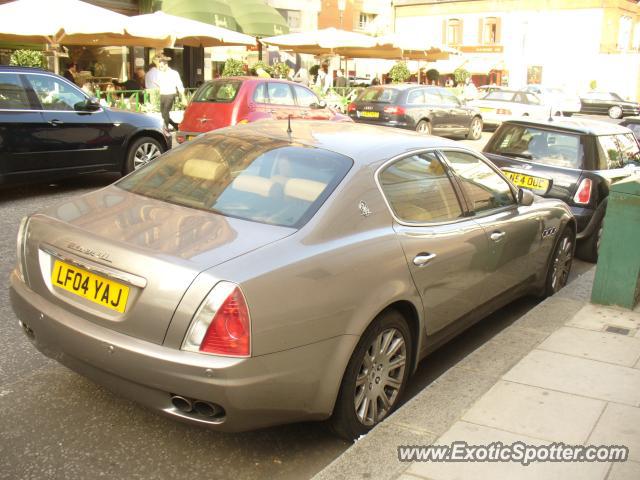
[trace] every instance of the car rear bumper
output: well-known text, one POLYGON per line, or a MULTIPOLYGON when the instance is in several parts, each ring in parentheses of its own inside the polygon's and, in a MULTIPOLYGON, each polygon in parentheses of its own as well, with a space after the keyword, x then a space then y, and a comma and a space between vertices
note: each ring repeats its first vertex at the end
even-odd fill
POLYGON ((593 209, 581 207, 573 206, 569 206, 570 209, 576 221, 578 239, 589 237, 588 233, 587 228, 589 224, 594 216, 595 211, 593 209))
POLYGON ((399 128, 412 129, 415 127, 406 121, 400 120, 388 120, 384 121, 374 120, 367 120, 360 118, 356 118, 358 119, 352 117, 352 120, 357 123, 382 126, 394 127, 399 128))
POLYGON ((358 340, 357 336, 347 335, 336 337, 308 345, 258 357, 236 358, 204 355, 181 351, 154 344, 119 333, 89 322, 49 302, 28 288, 13 272, 11 276, 10 296, 13 309, 38 350, 66 366, 125 397, 179 419, 223 431, 240 431, 297 421, 326 419, 331 414, 345 366, 358 340), (224 415, 216 418, 204 417, 194 412, 186 413, 176 408, 171 401, 171 394, 216 404, 224 408, 224 415))

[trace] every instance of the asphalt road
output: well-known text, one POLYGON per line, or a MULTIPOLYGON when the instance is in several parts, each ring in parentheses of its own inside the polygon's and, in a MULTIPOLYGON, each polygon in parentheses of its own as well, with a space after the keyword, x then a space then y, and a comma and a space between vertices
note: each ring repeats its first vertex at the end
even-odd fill
MULTIPOLYGON (((0 290, 0 479, 57 479, 118 478, 141 479, 206 478, 254 478, 293 479, 308 478, 323 468, 348 447, 348 443, 334 437, 321 423, 296 424, 241 434, 223 434, 183 424, 148 411, 107 391, 41 355, 23 335, 9 304, 7 287, 0 290)), ((96 175, 63 182, 57 185, 38 185, 0 191, 0 278, 6 279, 15 262, 15 239, 20 218, 63 199, 104 186, 114 180, 114 176, 96 175)), ((533 307, 538 300, 525 298, 509 305, 481 322, 439 350, 423 362, 408 386, 408 399, 453 365, 533 307)), ((572 278, 589 266, 576 260, 572 278)), ((482 140, 472 143, 478 149, 490 134, 484 134, 482 140)))

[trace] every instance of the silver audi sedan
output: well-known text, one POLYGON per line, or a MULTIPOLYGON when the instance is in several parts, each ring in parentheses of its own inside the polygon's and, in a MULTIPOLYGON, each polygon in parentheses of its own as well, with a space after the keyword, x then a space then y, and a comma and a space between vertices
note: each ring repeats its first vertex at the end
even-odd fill
POLYGON ((338 433, 350 439, 365 433, 394 410, 418 361, 466 327, 519 296, 527 294, 551 295, 566 284, 575 245, 575 220, 561 201, 541 198, 517 188, 482 155, 441 138, 367 125, 301 122, 266 122, 217 130, 169 152, 112 185, 72 199, 23 219, 19 232, 16 269, 11 274, 11 302, 24 331, 40 351, 85 376, 147 406, 180 419, 226 431, 237 431, 296 421, 329 419, 338 433))

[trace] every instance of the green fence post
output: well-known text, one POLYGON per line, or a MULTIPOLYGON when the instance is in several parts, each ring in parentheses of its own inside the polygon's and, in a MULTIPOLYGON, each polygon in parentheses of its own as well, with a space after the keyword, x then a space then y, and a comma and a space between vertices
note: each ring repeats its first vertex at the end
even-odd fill
POLYGON ((607 305, 618 305, 632 310, 638 302, 640 291, 640 176, 636 175, 628 179, 619 182, 611 186, 608 201, 595 278, 591 298, 592 303, 607 305))

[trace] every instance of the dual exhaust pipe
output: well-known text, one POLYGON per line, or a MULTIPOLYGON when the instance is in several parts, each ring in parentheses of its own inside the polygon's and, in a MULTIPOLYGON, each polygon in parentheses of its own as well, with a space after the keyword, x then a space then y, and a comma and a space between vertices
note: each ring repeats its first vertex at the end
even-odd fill
POLYGON ((171 395, 171 404, 179 411, 183 413, 190 414, 195 413, 203 417, 210 419, 219 418, 224 416, 224 409, 220 406, 214 403, 208 401, 192 399, 178 395, 171 395))

